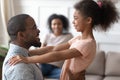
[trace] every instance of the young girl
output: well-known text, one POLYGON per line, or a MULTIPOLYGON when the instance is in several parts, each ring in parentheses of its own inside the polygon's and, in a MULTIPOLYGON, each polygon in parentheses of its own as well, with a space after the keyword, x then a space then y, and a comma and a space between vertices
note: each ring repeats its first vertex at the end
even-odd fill
POLYGON ((94 58, 96 51, 96 42, 93 35, 93 29, 99 29, 102 31, 106 31, 110 28, 110 24, 115 22, 118 21, 119 16, 113 3, 109 1, 105 0, 100 1, 96 2, 92 0, 83 0, 74 5, 76 6, 73 7, 75 8, 74 17, 73 23, 75 28, 77 32, 81 32, 82 34, 72 39, 66 43, 51 47, 42 48, 29 52, 32 54, 41 54, 39 53, 43 54, 44 55, 39 55, 30 57, 16 56, 12 58, 11 57, 10 64, 13 65, 19 62, 32 63, 45 63, 62 60, 65 60, 64 64, 63 64, 60 80, 85 80, 85 71, 86 69, 90 64, 94 58), (42 53, 47 53, 45 54, 42 53), (52 52, 49 52, 50 51, 52 52))

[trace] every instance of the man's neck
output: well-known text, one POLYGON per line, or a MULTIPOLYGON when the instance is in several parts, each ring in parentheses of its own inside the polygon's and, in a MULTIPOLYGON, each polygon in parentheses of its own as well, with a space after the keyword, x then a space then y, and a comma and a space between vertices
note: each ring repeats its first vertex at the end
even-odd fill
POLYGON ((19 42, 13 41, 11 43, 19 46, 24 48, 28 50, 29 48, 29 46, 19 42))

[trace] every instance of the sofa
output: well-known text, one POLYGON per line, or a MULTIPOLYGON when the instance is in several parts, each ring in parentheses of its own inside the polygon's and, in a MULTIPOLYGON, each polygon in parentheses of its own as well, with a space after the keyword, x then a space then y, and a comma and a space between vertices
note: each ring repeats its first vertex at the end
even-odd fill
MULTIPOLYGON (((120 52, 114 52, 110 51, 105 53, 104 51, 97 51, 96 55, 91 65, 87 68, 85 78, 86 76, 86 80, 120 80, 120 52)), ((51 79, 47 78, 44 80, 59 80, 57 79, 51 79)))
POLYGON ((94 60, 91 65, 90 65, 86 71, 86 80, 120 80, 120 52, 110 52, 110 51, 105 53, 104 51, 99 51, 99 53, 98 51, 94 60))

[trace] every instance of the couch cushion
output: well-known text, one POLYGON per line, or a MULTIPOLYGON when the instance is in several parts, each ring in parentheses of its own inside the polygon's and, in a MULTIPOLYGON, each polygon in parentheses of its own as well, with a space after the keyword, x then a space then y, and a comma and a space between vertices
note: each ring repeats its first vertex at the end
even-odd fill
POLYGON ((99 75, 86 75, 85 78, 85 80, 103 80, 103 77, 99 75))
MULTIPOLYGON (((106 58, 106 66, 105 75, 110 76, 120 76, 120 52, 108 52, 106 58)), ((120 78, 118 79, 120 80, 120 78)), ((115 80, 116 80, 116 79, 115 78, 115 80)))
POLYGON ((96 54, 95 58, 92 63, 88 68, 86 71, 86 74, 90 74, 99 75, 103 75, 105 70, 104 71, 105 67, 105 52, 103 51, 98 51, 96 54))
POLYGON ((120 75, 119 77, 117 76, 108 76, 103 79, 104 80, 120 80, 120 75))

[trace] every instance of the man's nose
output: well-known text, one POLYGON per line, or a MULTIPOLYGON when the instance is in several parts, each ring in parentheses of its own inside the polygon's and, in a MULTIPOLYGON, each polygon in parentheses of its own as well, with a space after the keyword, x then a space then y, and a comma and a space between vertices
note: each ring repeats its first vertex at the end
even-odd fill
POLYGON ((40 31, 41 30, 37 29, 38 33, 40 33, 40 31))

